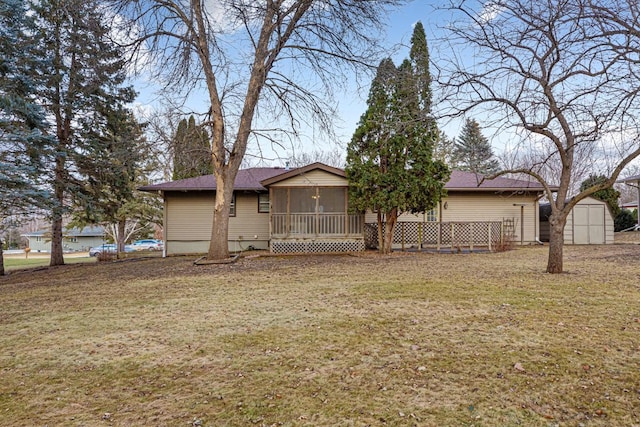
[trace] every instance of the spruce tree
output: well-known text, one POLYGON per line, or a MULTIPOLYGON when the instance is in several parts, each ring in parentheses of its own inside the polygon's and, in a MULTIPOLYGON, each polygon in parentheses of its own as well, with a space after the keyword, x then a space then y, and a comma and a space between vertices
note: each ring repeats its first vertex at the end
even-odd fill
POLYGON ((113 42, 106 26, 107 18, 99 2, 92 0, 38 0, 33 7, 38 29, 32 36, 42 58, 51 58, 49 65, 38 70, 41 77, 40 84, 43 88, 38 97, 53 122, 48 132, 55 137, 55 157, 51 165, 52 177, 51 184, 56 204, 52 210, 51 265, 64 264, 62 242, 62 218, 69 210, 69 201, 81 194, 83 188, 83 178, 78 172, 81 163, 85 171, 102 143, 95 135, 98 129, 105 129, 108 119, 104 114, 107 105, 113 109, 132 101, 135 95, 132 89, 124 86, 125 76, 125 63, 121 51, 113 42))
MULTIPOLYGON (((34 101, 37 90, 31 72, 42 61, 34 53, 29 35, 34 29, 23 0, 4 0, 0 4, 0 88, 0 238, 9 217, 17 218, 39 206, 43 206, 48 200, 48 193, 41 188, 42 168, 42 161, 46 155, 48 140, 41 131, 45 124, 44 113, 34 101)), ((2 239, 0 239, 0 275, 4 274, 2 239)))
POLYGON ((464 171, 468 171, 484 175, 489 175, 495 173, 499 170, 499 164, 486 137, 484 137, 477 121, 473 119, 467 119, 460 135, 455 144, 456 148, 455 153, 455 157, 457 161, 457 168, 464 171))
POLYGON ((346 173, 349 180, 349 197, 351 209, 358 211, 373 210, 377 212, 378 228, 378 246, 381 253, 390 253, 394 230, 399 215, 404 211, 423 212, 433 208, 445 193, 444 187, 450 173, 446 165, 441 161, 433 159, 434 144, 439 139, 439 132, 430 111, 431 103, 430 79, 428 65, 428 52, 423 26, 419 23, 415 27, 412 42, 411 56, 397 68, 389 58, 380 63, 369 93, 367 110, 361 118, 347 150, 347 164, 346 173))
POLYGON ((188 120, 184 119, 179 122, 178 127, 172 140, 173 158, 173 180, 183 179, 205 175, 213 173, 213 165, 211 157, 211 149, 209 145, 209 136, 207 132, 203 127, 196 124, 193 114, 188 120))
POLYGON ((91 139, 101 142, 95 146, 91 159, 82 159, 78 164, 80 174, 86 179, 82 189, 77 194, 73 217, 75 225, 99 224, 113 229, 119 252, 124 251, 127 225, 137 221, 148 208, 137 203, 142 197, 136 189, 143 184, 153 164, 148 160, 153 158, 144 135, 144 126, 139 123, 129 109, 106 107, 102 113, 106 118, 105 129, 95 129, 91 139))

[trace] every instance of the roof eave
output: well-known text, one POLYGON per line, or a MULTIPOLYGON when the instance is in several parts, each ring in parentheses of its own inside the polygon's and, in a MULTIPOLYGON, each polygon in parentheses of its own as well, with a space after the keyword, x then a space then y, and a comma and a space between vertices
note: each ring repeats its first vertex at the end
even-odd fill
POLYGON ((448 192, 453 191, 479 192, 511 192, 518 191, 541 192, 545 192, 544 188, 518 187, 458 187, 448 188, 444 187, 448 192))

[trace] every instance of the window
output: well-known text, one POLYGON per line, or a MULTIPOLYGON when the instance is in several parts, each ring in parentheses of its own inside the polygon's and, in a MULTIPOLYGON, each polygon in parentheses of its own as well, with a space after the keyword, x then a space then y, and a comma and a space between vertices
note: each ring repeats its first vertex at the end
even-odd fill
POLYGON ((231 217, 235 217, 236 215, 236 193, 234 192, 232 196, 230 207, 229 216, 231 217))
POLYGON ((267 193, 260 193, 258 196, 258 213, 269 213, 270 208, 269 199, 269 194, 267 193))
POLYGON ((435 208, 430 210, 426 213, 426 221, 433 222, 437 221, 438 220, 437 209, 435 208))

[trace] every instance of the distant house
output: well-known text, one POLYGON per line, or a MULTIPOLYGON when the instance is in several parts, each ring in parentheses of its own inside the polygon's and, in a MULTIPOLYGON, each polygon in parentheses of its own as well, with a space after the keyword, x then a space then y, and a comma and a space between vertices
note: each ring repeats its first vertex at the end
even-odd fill
MULTIPOLYGON (((339 252, 364 250, 376 214, 349 214, 348 185, 344 170, 317 163, 290 170, 280 168, 251 168, 240 170, 236 178, 229 222, 229 251, 237 251, 249 249, 269 249, 273 252, 339 252)), ((536 243, 539 239, 539 215, 538 202, 543 194, 543 187, 534 181, 504 178, 481 181, 482 177, 473 173, 454 171, 447 185, 448 195, 433 211, 416 215, 404 213, 399 220, 408 225, 397 228, 397 244, 429 243, 446 244, 456 241, 468 241, 487 234, 497 237, 507 229, 517 244, 536 243), (402 231, 411 228, 415 231, 402 235, 402 231), (427 228, 434 230, 431 236, 427 236, 427 228)), ((164 200, 165 251, 167 255, 204 253, 209 249, 216 184, 213 175, 208 175, 142 187, 141 190, 160 194, 164 200)))
MULTIPOLYGON (((564 240, 565 244, 614 244, 614 220, 610 210, 606 202, 591 197, 587 197, 576 204, 568 216, 564 231, 564 240)), ((550 232, 549 217, 551 213, 551 208, 549 204, 543 204, 540 208, 540 218, 541 240, 545 242, 549 242, 550 232)))
MULTIPOLYGON (((103 228, 99 226, 88 226, 81 229, 77 228, 63 229, 63 250, 69 252, 88 251, 91 247, 100 245, 104 243, 104 239, 105 233, 103 228)), ((48 230, 39 230, 35 232, 23 234, 22 236, 28 239, 28 245, 32 252, 51 252, 51 232, 49 228, 48 230)))

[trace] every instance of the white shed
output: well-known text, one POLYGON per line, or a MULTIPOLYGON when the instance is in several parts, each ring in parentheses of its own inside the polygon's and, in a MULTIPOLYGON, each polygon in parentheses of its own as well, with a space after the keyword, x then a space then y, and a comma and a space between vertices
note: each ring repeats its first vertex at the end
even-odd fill
MULTIPOLYGON (((614 222, 613 217, 606 203, 591 197, 587 197, 579 202, 572 210, 568 216, 564 231, 564 240, 566 244, 610 244, 614 243, 614 222)), ((548 220, 550 212, 550 205, 541 205, 540 222, 540 237, 542 241, 549 241, 550 228, 548 220)))

